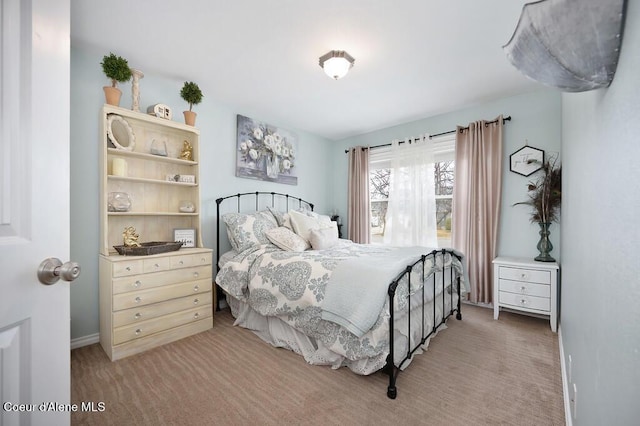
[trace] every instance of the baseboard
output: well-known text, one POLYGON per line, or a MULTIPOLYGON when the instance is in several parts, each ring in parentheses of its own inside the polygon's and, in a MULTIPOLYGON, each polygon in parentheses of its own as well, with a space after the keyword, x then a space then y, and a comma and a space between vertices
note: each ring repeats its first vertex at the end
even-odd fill
POLYGON ((94 334, 77 338, 71 340, 70 348, 71 350, 97 343, 99 342, 99 332, 94 334))
POLYGON ((559 323, 558 328, 558 335, 560 356, 561 368, 562 381, 563 389, 563 394, 565 413, 565 422, 567 426, 572 426, 571 406, 570 403, 569 390, 568 375, 566 367, 565 359, 561 329, 561 325, 559 323))

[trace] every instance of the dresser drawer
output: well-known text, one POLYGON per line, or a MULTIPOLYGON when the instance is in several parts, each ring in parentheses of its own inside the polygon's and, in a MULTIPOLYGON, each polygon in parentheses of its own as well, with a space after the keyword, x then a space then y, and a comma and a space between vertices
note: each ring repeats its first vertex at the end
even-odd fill
POLYGON ((546 271, 530 269, 499 266, 499 279, 506 279, 516 281, 530 282, 546 284, 550 284, 551 280, 551 275, 550 271, 546 271))
POLYGON ((192 254, 176 256, 171 257, 171 268, 180 268, 196 266, 212 265, 212 252, 207 252, 209 253, 192 254))
POLYGON ((156 258, 145 259, 143 262, 143 272, 146 273, 165 271, 171 268, 171 257, 154 257, 156 258))
POLYGON ((499 279, 499 290, 508 292, 541 297, 550 297, 550 285, 520 281, 514 281, 503 279, 499 279))
POLYGON ((113 313, 113 327, 119 327, 134 323, 138 323, 172 313, 197 307, 212 304, 212 292, 207 292, 185 297, 179 298, 157 303, 150 305, 118 311, 113 313))
POLYGON ((499 293, 499 302, 501 306, 511 306, 519 308, 525 308, 534 310, 543 311, 546 313, 550 312, 551 304, 549 298, 543 297, 539 297, 501 291, 499 293))
POLYGON ((140 274, 144 272, 143 265, 143 260, 127 260, 120 262, 112 262, 112 276, 115 277, 135 275, 140 274))
POLYGON ((142 306, 177 298, 211 291, 212 285, 211 279, 201 280, 170 285, 144 290, 113 295, 113 310, 116 311, 142 306))
POLYGON ((114 278, 112 282, 114 294, 118 294, 133 291, 165 286, 166 285, 203 279, 207 278, 212 279, 212 270, 210 266, 203 266, 201 267, 185 268, 156 273, 144 274, 119 278, 114 278))
POLYGON ((113 344, 116 345, 172 328, 212 316, 212 306, 208 305, 197 308, 171 314, 141 322, 136 324, 115 328, 113 335, 113 344))

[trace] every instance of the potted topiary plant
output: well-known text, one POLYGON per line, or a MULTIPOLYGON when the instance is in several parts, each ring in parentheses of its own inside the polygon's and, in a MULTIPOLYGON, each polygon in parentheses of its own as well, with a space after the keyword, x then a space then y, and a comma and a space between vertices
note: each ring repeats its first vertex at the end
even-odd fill
POLYGON ((103 61, 101 63, 104 74, 111 80, 112 84, 111 86, 104 86, 103 89, 105 93, 106 102, 111 105, 118 106, 122 92, 117 87, 117 82, 126 82, 131 78, 132 74, 127 60, 112 53, 103 57, 103 61))
POLYGON ((185 119, 185 123, 194 127, 197 114, 191 110, 193 106, 199 104, 202 100, 203 96, 201 91, 199 87, 196 83, 192 82, 185 82, 181 90, 180 94, 183 99, 189 104, 189 110, 183 112, 185 119))

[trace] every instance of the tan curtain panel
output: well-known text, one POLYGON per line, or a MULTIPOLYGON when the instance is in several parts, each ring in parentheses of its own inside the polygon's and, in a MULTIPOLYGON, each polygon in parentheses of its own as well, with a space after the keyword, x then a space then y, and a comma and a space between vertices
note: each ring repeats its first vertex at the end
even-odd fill
POLYGON ((501 114, 494 122, 478 121, 469 124, 468 129, 458 127, 456 132, 455 185, 453 196, 453 207, 452 246, 466 254, 465 260, 468 268, 471 291, 468 299, 475 303, 492 303, 493 274, 492 261, 496 255, 501 196, 502 173, 503 118, 501 114))
POLYGON ((350 149, 348 155, 349 166, 348 169, 348 238, 354 242, 359 243, 370 243, 370 237, 369 174, 369 149, 358 146, 350 149))

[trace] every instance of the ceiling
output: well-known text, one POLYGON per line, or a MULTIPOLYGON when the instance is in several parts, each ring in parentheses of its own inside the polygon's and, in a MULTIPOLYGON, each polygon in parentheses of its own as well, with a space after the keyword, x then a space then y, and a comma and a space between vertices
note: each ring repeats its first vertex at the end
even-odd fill
POLYGON ((99 48, 125 57, 132 67, 172 78, 197 82, 204 93, 204 102, 218 102, 278 123, 336 140, 534 90, 541 85, 528 79, 510 65, 502 49, 513 33, 525 1, 517 0, 331 0, 315 1, 293 0, 188 0, 179 1, 123 0, 71 0, 71 45, 99 48), (318 57, 332 49, 345 50, 355 58, 355 65, 345 78, 335 81, 326 76, 318 65, 318 57))

